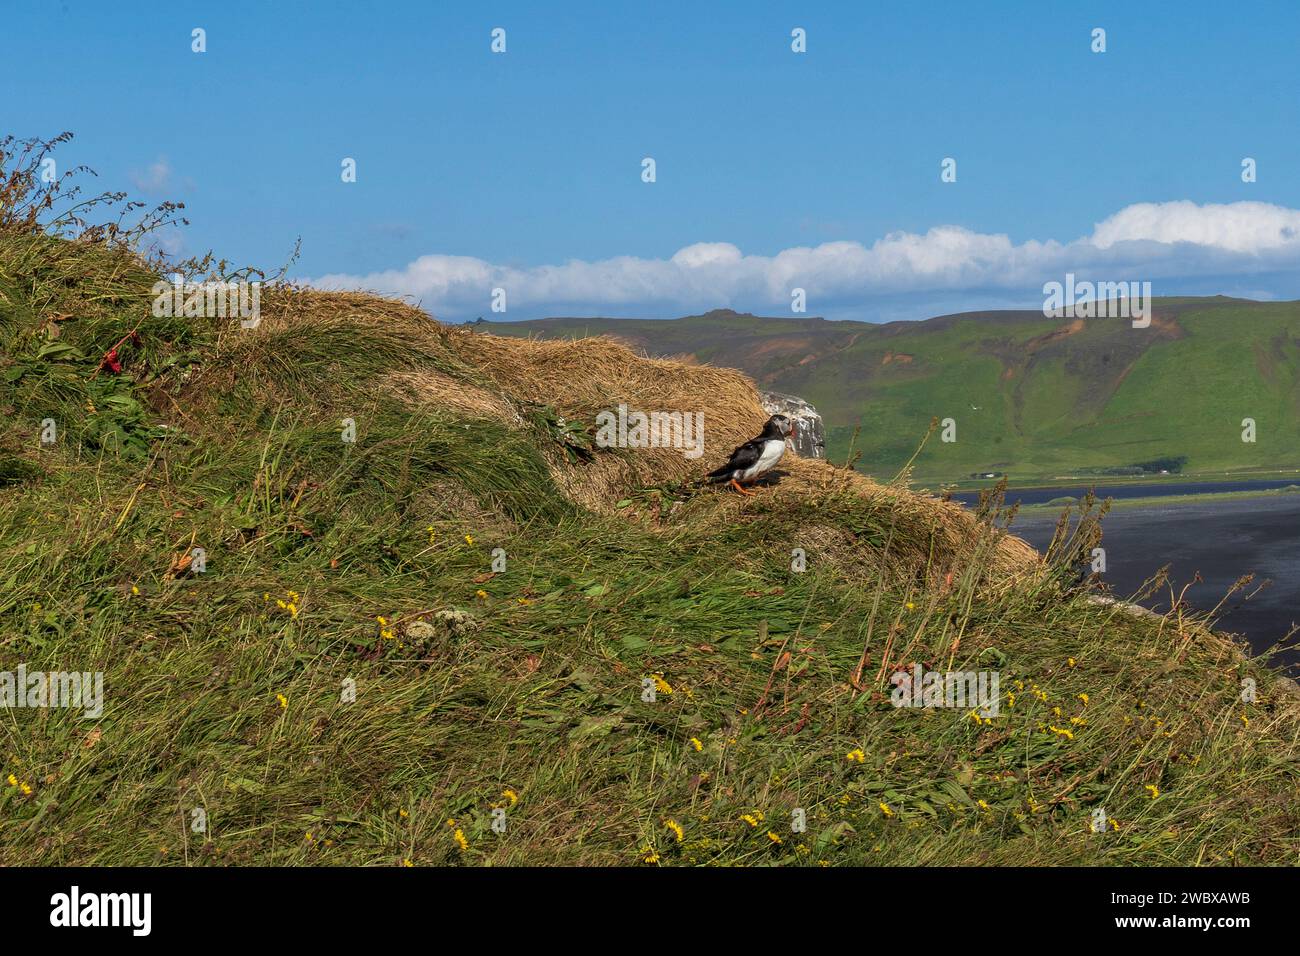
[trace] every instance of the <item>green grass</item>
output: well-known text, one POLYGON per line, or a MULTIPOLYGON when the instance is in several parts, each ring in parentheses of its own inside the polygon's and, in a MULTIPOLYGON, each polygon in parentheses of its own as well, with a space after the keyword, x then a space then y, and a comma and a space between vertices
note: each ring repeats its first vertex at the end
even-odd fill
POLYGON ((213 320, 154 319, 141 292, 153 279, 126 254, 98 246, 0 234, 0 403, 8 423, 0 449, 0 669, 103 671, 106 704, 97 720, 56 708, 0 710, 0 757, 15 784, 0 782, 0 864, 544 865, 657 865, 1295 864, 1300 847, 1298 708, 1280 681, 1192 622, 1134 617, 1066 588, 1058 574, 995 587, 982 566, 991 527, 948 585, 908 570, 903 554, 949 563, 918 530, 898 541, 888 501, 827 493, 794 504, 760 496, 732 516, 712 490, 671 504, 660 490, 627 489, 639 520, 591 513, 566 500, 552 480, 553 441, 544 431, 404 407, 373 384, 386 369, 428 367, 473 378, 441 340, 347 321, 253 340, 213 320), (1002 715, 979 723, 964 710, 893 708, 881 663, 1001 672, 1002 715), (95 372, 102 353, 138 326, 121 376, 95 372), (206 572, 170 577, 169 566, 196 546, 206 550, 206 572), (1258 702, 1240 703, 1240 681, 1259 680, 1258 702), (60 441, 41 446, 43 419, 59 423, 60 441), (1099 807, 1119 829, 1088 832, 1099 807), (464 611, 465 625, 438 624, 438 611, 464 611), (808 571, 791 570, 794 547, 808 551, 808 571), (340 440, 343 417, 357 423, 355 444, 340 440), (793 810, 805 811, 807 832, 791 832, 793 810), (494 808, 505 809, 506 832, 492 831, 494 808), (195 808, 207 813, 204 832, 192 830, 195 808), (660 678, 653 703, 642 688, 660 678))

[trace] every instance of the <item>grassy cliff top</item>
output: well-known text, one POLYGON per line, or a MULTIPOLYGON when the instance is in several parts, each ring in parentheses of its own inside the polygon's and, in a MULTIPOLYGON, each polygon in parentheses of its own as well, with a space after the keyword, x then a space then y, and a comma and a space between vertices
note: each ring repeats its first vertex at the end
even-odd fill
POLYGON ((125 246, 96 236, 68 239, 9 222, 0 238, 0 670, 103 672, 103 713, 16 707, 1 711, 0 864, 725 864, 814 865, 1296 863, 1299 710, 1286 685, 1192 618, 1135 616, 1068 585, 1078 537, 1045 562, 979 515, 817 462, 794 461, 752 500, 692 482, 763 421, 753 384, 738 372, 643 358, 610 341, 520 342, 444 327, 398 301, 273 286, 263 290, 260 323, 152 314, 154 272, 125 246), (706 456, 693 462, 671 449, 598 449, 589 441, 595 412, 618 404, 705 412, 706 456), (1000 674, 999 716, 977 720, 969 709, 893 707, 889 674, 913 666, 1000 674), (1242 680, 1258 681, 1256 701, 1242 704, 1242 680), (1089 832, 1102 810, 1107 832, 1089 832))

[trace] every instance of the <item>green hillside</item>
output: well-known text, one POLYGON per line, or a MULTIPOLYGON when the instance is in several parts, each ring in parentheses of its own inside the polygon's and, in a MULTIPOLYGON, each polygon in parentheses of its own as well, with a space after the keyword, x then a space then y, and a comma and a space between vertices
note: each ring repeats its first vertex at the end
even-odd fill
POLYGON ((1122 319, 1052 320, 1034 312, 967 313, 912 323, 871 324, 810 319, 768 319, 722 311, 675 320, 564 319, 482 325, 481 329, 503 335, 571 335, 612 333, 653 354, 680 354, 745 370, 764 387, 796 394, 814 403, 826 418, 830 456, 844 461, 856 426, 861 471, 891 477, 915 450, 933 418, 955 420, 956 442, 930 441, 914 466, 918 480, 956 480, 976 472, 1001 472, 1016 480, 1103 473, 1146 464, 1148 473, 1165 467, 1191 474, 1260 472, 1300 468, 1300 302, 1262 303, 1217 297, 1200 299, 1156 299, 1152 326, 1138 330, 1122 319), (1258 440, 1242 442, 1242 419, 1255 419, 1258 440))
POLYGON ((606 340, 523 342, 443 326, 396 300, 268 285, 256 327, 212 315, 162 315, 153 309, 153 282, 185 264, 142 261, 133 234, 21 216, 23 192, 0 180, 0 865, 694 866, 1295 864, 1300 857, 1300 706, 1294 687, 1188 613, 1163 619, 1095 600, 1075 570, 1097 538, 1091 519, 1043 560, 1004 531, 995 507, 975 512, 816 461, 791 460, 750 498, 693 481, 709 466, 669 449, 602 449, 589 442, 594 412, 623 401, 645 408, 704 402, 719 446, 749 434, 764 417, 754 385, 739 372, 640 357, 606 340), (912 668, 1000 674, 995 715, 967 706, 894 707, 890 674, 912 668), (13 679, 20 672, 101 674, 103 707, 18 706, 13 679))

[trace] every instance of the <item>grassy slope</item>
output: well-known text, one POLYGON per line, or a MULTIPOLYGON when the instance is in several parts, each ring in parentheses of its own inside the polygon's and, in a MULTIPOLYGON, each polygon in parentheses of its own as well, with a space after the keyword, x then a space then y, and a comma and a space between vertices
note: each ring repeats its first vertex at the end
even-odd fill
POLYGON ((932 417, 956 419, 956 443, 932 442, 915 464, 918 478, 953 480, 975 471, 996 470, 1021 480, 1185 455, 1189 472, 1264 470, 1300 466, 1300 336, 1300 303, 1258 303, 1212 298, 1156 300, 1157 323, 1148 330, 1133 330, 1126 321, 1090 320, 1073 334, 1050 340, 1050 334, 1070 324, 1033 313, 980 313, 884 326, 715 314, 668 322, 584 319, 492 324, 491 331, 509 335, 615 332, 658 354, 693 353, 700 359, 743 368, 769 387, 798 394, 815 403, 828 421, 830 454, 843 460, 855 425, 861 424, 862 469, 889 477, 907 460, 932 417), (1259 438, 1253 445, 1241 442, 1241 420, 1255 418, 1259 438))
POLYGON ((266 327, 255 339, 219 322, 151 318, 142 292, 152 279, 107 251, 0 235, 0 406, 8 421, 0 446, 0 564, 0 668, 104 670, 107 697, 102 719, 31 708, 1 712, 0 755, 17 785, 0 784, 0 864, 617 864, 1296 863, 1299 716, 1293 699, 1224 641, 1187 622, 1134 618, 1037 579, 993 590, 981 584, 982 551, 959 555, 955 579, 935 586, 897 569, 896 553, 932 548, 921 536, 896 541, 896 515, 879 501, 835 493, 799 501, 765 495, 741 505, 710 492, 670 508, 658 492, 627 491, 634 503, 618 515, 589 513, 561 496, 551 478, 555 447, 548 431, 402 406, 375 383, 391 369, 431 369, 470 380, 448 337, 395 321, 410 310, 375 302, 376 322, 353 320, 364 304, 272 293, 268 314, 315 308, 310 324, 266 327), (1003 715, 983 724, 956 710, 896 710, 883 695, 882 660, 1002 671, 1003 715), (141 347, 126 350, 123 376, 94 375, 99 355, 139 323, 141 347), (473 622, 415 637, 418 614, 455 607, 473 622), (196 542, 209 552, 205 575, 169 578, 168 565, 196 542), (39 421, 52 416, 63 430, 57 448, 39 449, 39 421), (1243 674, 1261 679, 1259 703, 1237 702, 1243 674), (1119 825, 1103 836, 1086 832, 1096 807, 1119 825), (657 673, 666 685, 652 704, 641 699, 642 680, 657 673), (809 550, 808 572, 791 573, 791 546, 809 550), (507 807, 507 833, 491 832, 492 807, 507 807), (340 418, 357 421, 356 444, 339 441, 340 418), (866 648, 864 693, 847 684, 866 648), (807 833, 789 831, 793 808, 807 811, 807 833), (207 833, 189 829, 194 807, 207 809, 207 833), (490 575, 492 549, 506 550, 507 571, 490 575), (356 702, 340 699, 346 679, 356 680, 356 702))

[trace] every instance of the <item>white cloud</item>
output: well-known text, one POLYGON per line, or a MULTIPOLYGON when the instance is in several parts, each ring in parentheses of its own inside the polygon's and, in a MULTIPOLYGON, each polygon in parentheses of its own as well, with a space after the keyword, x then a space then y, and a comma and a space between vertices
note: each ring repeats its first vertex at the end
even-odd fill
POLYGON ((192 180, 178 178, 167 156, 162 155, 143 170, 136 169, 130 172, 129 177, 136 189, 145 194, 153 197, 172 198, 174 193, 191 190, 193 186, 192 180))
POLYGON ((785 249, 773 256, 747 255, 730 242, 703 242, 684 247, 665 260, 626 256, 518 269, 464 256, 425 255, 400 269, 362 275, 334 274, 308 280, 322 288, 356 288, 412 297, 437 316, 451 318, 488 314, 492 288, 505 288, 510 312, 499 318, 523 318, 549 314, 677 314, 723 306, 786 313, 794 287, 806 289, 809 313, 843 317, 880 315, 886 302, 896 316, 900 297, 913 301, 921 318, 927 301, 950 301, 965 294, 973 309, 988 301, 1029 303, 1041 297, 1042 283, 1073 271, 1081 278, 1154 281, 1156 295, 1220 290, 1203 287, 1207 276, 1255 275, 1250 284, 1270 289, 1258 276, 1300 267, 1300 211, 1258 202, 1201 205, 1178 201, 1130 205, 1095 225, 1091 235, 1065 242, 1029 240, 1015 245, 1007 235, 979 233, 956 225, 935 226, 923 234, 892 232, 868 246, 852 240, 785 249))

